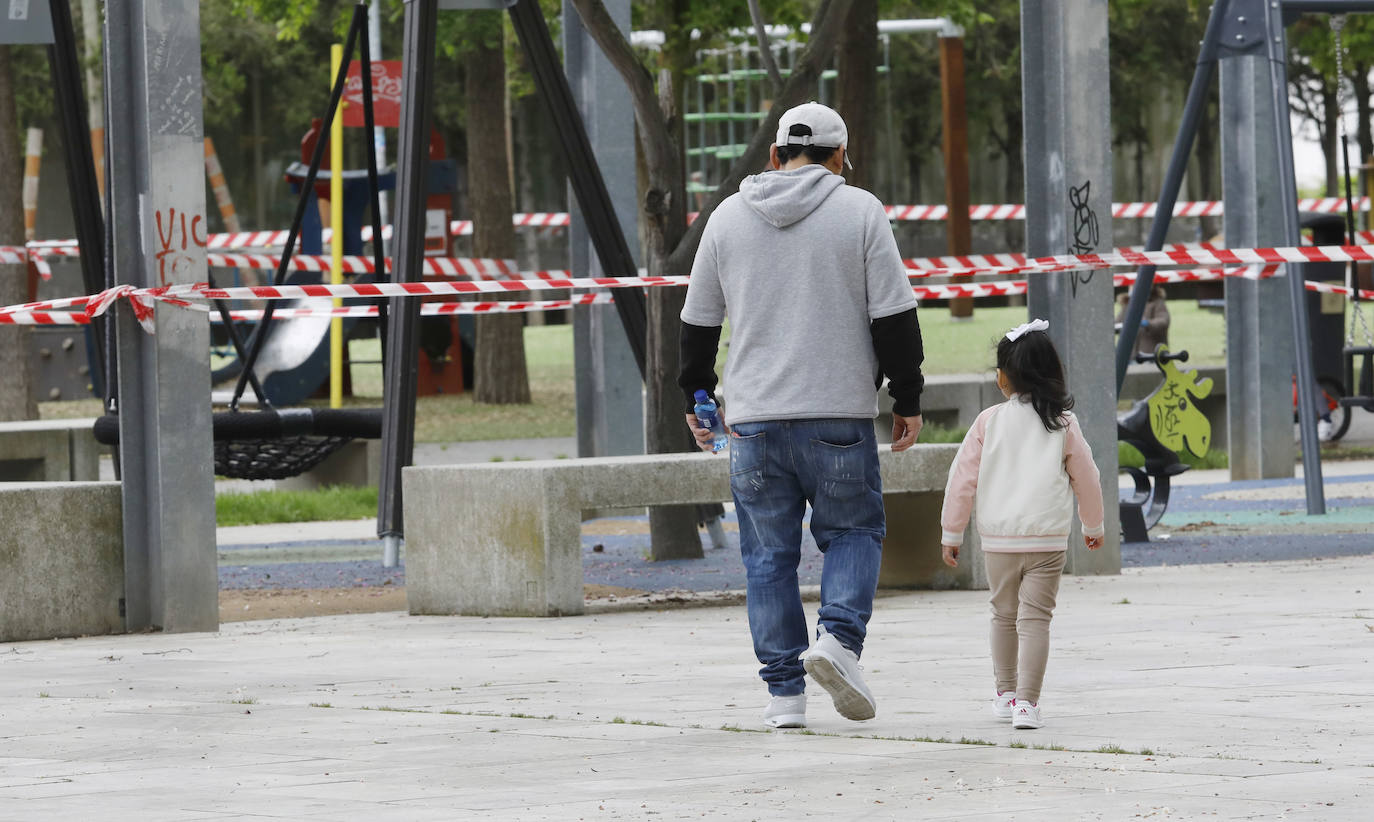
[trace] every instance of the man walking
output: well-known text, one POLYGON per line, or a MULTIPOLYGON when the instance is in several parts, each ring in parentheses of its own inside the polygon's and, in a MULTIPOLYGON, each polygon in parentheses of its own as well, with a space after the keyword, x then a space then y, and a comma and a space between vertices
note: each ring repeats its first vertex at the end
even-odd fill
POLYGON ((885 373, 893 400, 893 451, 909 449, 920 431, 923 351, 914 297, 881 203, 868 192, 844 184, 848 128, 835 110, 813 102, 792 108, 781 117, 768 172, 746 178, 711 216, 696 254, 682 319, 680 385, 687 399, 687 421, 703 450, 710 450, 711 433, 700 428, 692 412, 694 391, 716 389, 714 365, 723 320, 731 318, 731 338, 727 369, 731 486, 739 521, 741 550, 747 574, 747 610, 756 655, 771 697, 763 718, 771 727, 805 727, 805 674, 830 693, 838 713, 854 721, 873 718, 877 706, 858 669, 877 582, 885 523, 873 420, 877 413, 876 392, 885 373), (812 506, 811 531, 824 558, 816 641, 811 646, 798 583, 802 520, 807 502, 812 506))

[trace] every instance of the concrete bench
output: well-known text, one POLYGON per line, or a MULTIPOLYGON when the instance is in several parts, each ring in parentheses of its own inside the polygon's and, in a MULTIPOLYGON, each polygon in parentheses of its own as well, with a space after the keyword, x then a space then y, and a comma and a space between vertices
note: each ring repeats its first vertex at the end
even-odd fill
MULTIPOLYGON (((407 598, 410 614, 437 614, 555 616, 583 612, 581 525, 583 510, 731 501, 728 458, 702 454, 679 454, 406 468, 403 474, 407 598)), ((979 550, 963 552, 968 559, 957 571, 944 566, 940 559, 938 519, 947 475, 958 446, 931 444, 897 454, 882 446, 879 451, 888 525, 880 583, 883 587, 987 587, 979 550)), ((970 531, 967 544, 975 548, 977 537, 970 531)))
POLYGON ((94 419, 60 419, 0 422, 0 482, 20 482, 95 481, 99 479, 99 458, 101 446, 96 442, 93 432, 94 419))
POLYGON ((0 483, 0 622, 0 642, 118 633, 125 631, 120 602, 124 596, 124 564, 121 485, 115 482, 0 483))

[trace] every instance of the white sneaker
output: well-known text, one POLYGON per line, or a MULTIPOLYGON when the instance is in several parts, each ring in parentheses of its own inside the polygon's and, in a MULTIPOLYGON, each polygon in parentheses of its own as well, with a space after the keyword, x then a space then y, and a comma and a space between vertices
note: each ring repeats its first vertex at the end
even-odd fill
POLYGON ((1016 729, 1039 729, 1044 725, 1038 705, 1029 702, 1012 700, 1012 726, 1016 729))
POLYGON ((1320 442, 1329 442, 1332 438, 1333 423, 1330 420, 1320 419, 1317 423, 1317 433, 1320 442))
POLYGON ((1012 716, 1013 706, 1015 702, 1015 693, 1011 691, 997 692, 994 697, 992 705, 992 712, 995 717, 1002 719, 1007 719, 1012 716))
POLYGON ((790 696, 773 696, 763 714, 764 723, 773 728, 806 728, 806 697, 804 693, 790 696))
POLYGON ((803 663, 806 673, 831 695, 835 709, 845 718, 856 721, 871 719, 876 715, 876 701, 862 680, 857 655, 845 647, 821 625, 816 641, 806 653, 803 663))

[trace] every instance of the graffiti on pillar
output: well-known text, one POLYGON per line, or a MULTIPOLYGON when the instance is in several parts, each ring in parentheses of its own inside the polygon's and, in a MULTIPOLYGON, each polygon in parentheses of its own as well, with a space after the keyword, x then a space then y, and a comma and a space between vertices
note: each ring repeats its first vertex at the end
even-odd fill
POLYGON ((158 266, 158 284, 162 286, 192 280, 190 273, 196 270, 198 263, 203 264, 194 249, 206 247, 208 239, 204 226, 205 218, 201 215, 190 215, 175 208, 158 209, 155 215, 159 247, 155 255, 158 266))
MULTIPOLYGON (((1073 239, 1069 253, 1077 255, 1092 253, 1098 246, 1100 236, 1097 216, 1090 204, 1091 181, 1087 180, 1081 186, 1069 188, 1069 201, 1073 214, 1073 239)), ((1076 298, 1078 285, 1088 285, 1096 272, 1071 272, 1071 293, 1076 298)))

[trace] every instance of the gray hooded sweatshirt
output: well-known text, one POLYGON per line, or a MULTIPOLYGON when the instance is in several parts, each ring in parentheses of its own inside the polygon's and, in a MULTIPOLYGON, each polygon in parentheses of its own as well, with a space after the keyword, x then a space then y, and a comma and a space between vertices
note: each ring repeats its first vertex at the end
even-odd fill
POLYGON ((870 321, 912 309, 917 304, 881 203, 869 192, 844 184, 844 179, 821 166, 812 164, 790 171, 773 171, 744 178, 737 193, 727 198, 710 217, 694 261, 681 321, 703 327, 720 326, 728 314, 732 329, 725 372, 726 418, 728 422, 820 418, 873 418, 877 415, 876 386, 878 363, 870 333, 870 321))

